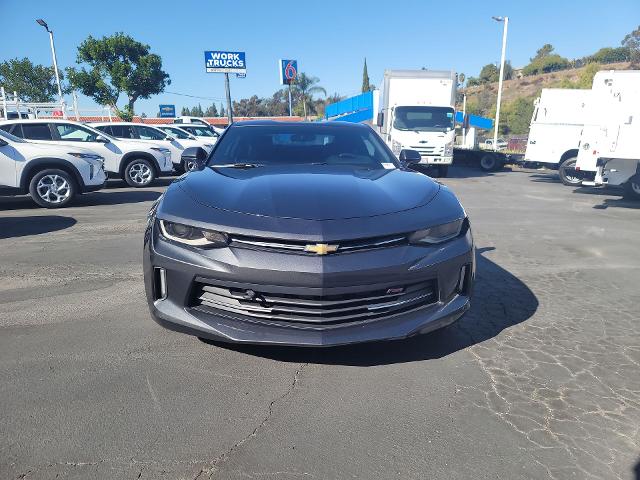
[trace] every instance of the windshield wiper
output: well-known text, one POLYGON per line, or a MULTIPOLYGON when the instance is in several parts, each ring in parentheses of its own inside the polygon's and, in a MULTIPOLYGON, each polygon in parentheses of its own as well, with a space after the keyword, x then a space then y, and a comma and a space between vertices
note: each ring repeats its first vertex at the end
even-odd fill
POLYGON ((212 165, 211 166, 211 167, 216 168, 230 168, 247 169, 260 167, 264 166, 263 164, 245 163, 230 163, 232 164, 212 165))

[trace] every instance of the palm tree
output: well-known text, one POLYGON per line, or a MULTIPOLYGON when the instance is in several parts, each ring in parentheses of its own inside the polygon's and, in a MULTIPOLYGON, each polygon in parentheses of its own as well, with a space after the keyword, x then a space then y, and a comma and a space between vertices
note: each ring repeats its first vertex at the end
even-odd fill
POLYGON ((319 78, 313 76, 309 76, 304 73, 300 73, 297 77, 294 87, 297 92, 298 96, 303 102, 304 116, 307 120, 307 103, 311 103, 313 99, 313 94, 317 93, 321 93, 326 96, 326 90, 322 87, 317 85, 319 78))

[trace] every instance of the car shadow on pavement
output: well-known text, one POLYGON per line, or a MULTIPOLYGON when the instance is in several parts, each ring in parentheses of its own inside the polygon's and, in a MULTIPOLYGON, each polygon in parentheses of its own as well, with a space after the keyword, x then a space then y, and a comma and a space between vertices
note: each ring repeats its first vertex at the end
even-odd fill
MULTIPOLYGON (((151 190, 124 190, 120 191, 108 190, 102 190, 96 192, 88 193, 77 196, 68 206, 67 208, 102 205, 112 205, 136 203, 152 201, 155 200, 163 193, 151 190)), ((19 210, 44 210, 32 201, 30 197, 26 196, 18 196, 14 197, 0 197, 0 211, 19 210)))
POLYGON ((545 183, 556 183, 561 184, 561 182, 558 173, 554 171, 555 172, 543 173, 538 173, 532 174, 528 177, 534 182, 545 183))
POLYGON ((162 192, 147 190, 139 190, 117 191, 102 190, 102 191, 95 192, 83 195, 77 198, 72 205, 77 207, 84 206, 109 205, 127 204, 154 201, 162 195, 162 192))
POLYGON ((627 200, 623 198, 618 199, 604 199, 602 203, 597 205, 592 206, 595 209, 607 209, 611 207, 619 208, 636 209, 640 209, 640 201, 634 200, 627 200))
POLYGON ((471 310, 457 322, 446 328, 426 335, 422 335, 403 340, 324 348, 283 347, 227 344, 203 339, 205 343, 255 356, 286 362, 355 366, 369 366, 393 364, 441 358, 494 337, 504 330, 527 320, 534 314, 538 306, 538 300, 532 291, 518 278, 482 255, 493 248, 477 249, 477 275, 471 310))
MULTIPOLYGON (((178 176, 173 176, 169 177, 164 177, 155 179, 152 184, 144 188, 165 187, 171 184, 177 177, 178 176)), ((104 187, 107 190, 119 188, 132 188, 124 180, 116 179, 109 179, 104 187)))
POLYGON ((42 216, 34 216, 10 217, 0 218, 0 239, 14 238, 19 237, 42 234, 65 229, 70 227, 76 224, 77 220, 71 217, 53 215, 46 215, 42 216))

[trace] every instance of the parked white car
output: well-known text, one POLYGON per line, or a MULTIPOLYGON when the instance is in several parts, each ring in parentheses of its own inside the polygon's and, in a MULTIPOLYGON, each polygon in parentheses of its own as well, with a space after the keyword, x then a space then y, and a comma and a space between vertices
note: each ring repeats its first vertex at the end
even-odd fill
POLYGON ((98 190, 103 187, 107 177, 104 168, 104 157, 76 145, 42 145, 29 142, 0 130, 0 195, 16 195, 29 194, 38 205, 48 208, 59 208, 68 205, 77 194, 98 190))
POLYGON ((123 178, 131 187, 145 187, 151 184, 156 177, 171 173, 173 169, 170 150, 158 144, 146 143, 133 140, 121 140, 81 123, 68 120, 42 119, 35 120, 13 120, 0 122, 0 129, 19 137, 40 144, 69 146, 71 144, 84 147, 103 157, 105 170, 109 176, 123 178))
POLYGON ((209 127, 197 124, 180 124, 178 127, 200 140, 207 141, 215 143, 217 141, 221 134, 209 127))
MULTIPOLYGON (((494 150, 493 141, 493 139, 487 139, 479 146, 483 149, 488 150, 494 150)), ((496 143, 498 151, 507 149, 508 143, 508 142, 503 139, 499 138, 496 143)))
POLYGON ((177 125, 186 124, 190 124, 203 125, 212 130, 216 133, 220 135, 224 132, 225 129, 212 125, 202 118, 198 117, 190 116, 181 116, 174 119, 173 123, 177 125))
POLYGON ((158 144, 170 150, 174 169, 179 172, 183 172, 187 170, 186 166, 182 163, 182 153, 186 148, 195 147, 201 147, 209 154, 213 148, 214 141, 207 142, 202 140, 197 139, 186 132, 179 129, 177 133, 170 133, 154 126, 137 123, 125 122, 106 122, 104 123, 93 123, 92 126, 101 131, 114 137, 122 139, 132 139, 137 141, 158 144))

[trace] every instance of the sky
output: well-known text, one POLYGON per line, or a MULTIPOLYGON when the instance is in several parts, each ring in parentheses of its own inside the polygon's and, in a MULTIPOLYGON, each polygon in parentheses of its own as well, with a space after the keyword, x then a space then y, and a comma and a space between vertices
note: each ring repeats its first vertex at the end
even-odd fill
MULTIPOLYGON (((235 100, 253 95, 270 96, 279 88, 277 62, 279 58, 298 59, 299 70, 317 77, 329 94, 354 95, 361 88, 363 60, 366 56, 371 83, 379 85, 385 69, 414 69, 453 70, 475 77, 484 64, 499 62, 503 25, 492 20, 491 16, 509 16, 507 57, 515 67, 526 65, 537 49, 545 43, 551 43, 559 54, 569 58, 583 57, 605 46, 618 46, 623 37, 640 24, 640 0, 485 0, 433 1, 429 0, 359 1, 351 0, 304 2, 273 0, 111 0, 107 2, 92 0, 0 0, 0 62, 15 57, 27 57, 37 64, 52 65, 47 32, 34 21, 42 17, 54 32, 58 62, 61 68, 75 65, 78 45, 88 36, 100 37, 122 31, 149 45, 152 52, 161 55, 164 70, 170 74, 171 84, 164 93, 136 102, 136 114, 157 115, 159 104, 175 104, 178 110, 201 103, 204 109, 214 98, 217 105, 224 101, 224 74, 205 73, 203 51, 208 50, 246 51, 247 77, 243 79, 231 78, 231 95, 235 100), (206 98, 190 98, 176 93, 206 98)), ((81 96, 80 107, 96 107, 90 99, 81 96)))

